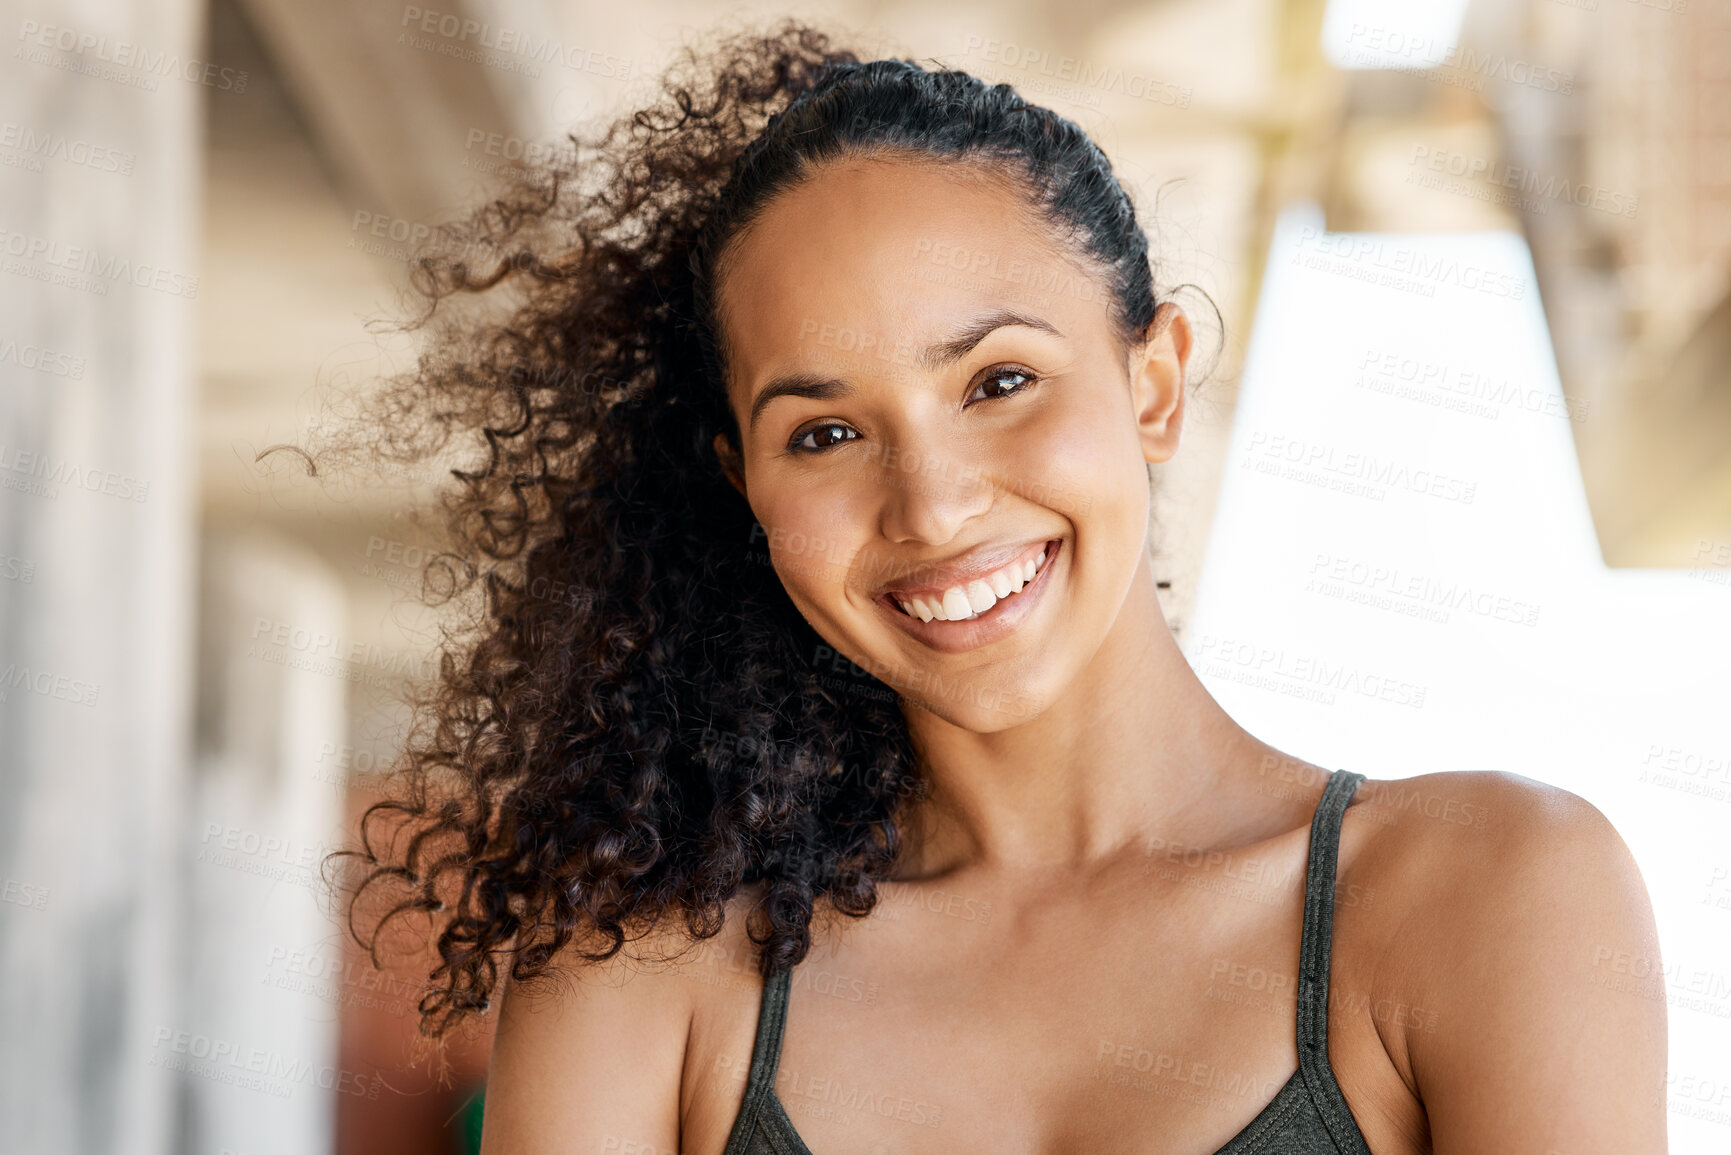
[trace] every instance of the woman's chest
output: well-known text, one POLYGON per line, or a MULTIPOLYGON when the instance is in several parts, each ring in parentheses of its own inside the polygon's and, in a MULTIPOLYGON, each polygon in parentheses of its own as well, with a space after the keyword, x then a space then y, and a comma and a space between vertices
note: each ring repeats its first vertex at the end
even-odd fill
MULTIPOLYGON (((1103 885, 1097 892, 1044 903, 968 887, 891 888, 872 918, 817 932, 813 951, 793 972, 772 1092, 813 1155, 974 1150, 1058 1151, 1093 1148, 1208 1155, 1230 1140, 1280 1092, 1297 1067, 1298 966, 1304 888, 1287 863, 1263 863, 1236 872, 1192 869, 1154 857, 1125 888, 1103 885)), ((747 1084, 757 1023, 756 977, 720 955, 712 959, 734 985, 715 984, 693 1024, 685 1113, 686 1150, 721 1152, 747 1084)), ((1342 952, 1335 966, 1330 1012, 1372 1021, 1375 1000, 1367 972, 1342 952)), ((1370 1072, 1385 1059, 1376 1032, 1342 1028, 1336 1063, 1370 1072)), ((1374 904, 1374 896, 1343 891, 1341 913, 1374 904)))

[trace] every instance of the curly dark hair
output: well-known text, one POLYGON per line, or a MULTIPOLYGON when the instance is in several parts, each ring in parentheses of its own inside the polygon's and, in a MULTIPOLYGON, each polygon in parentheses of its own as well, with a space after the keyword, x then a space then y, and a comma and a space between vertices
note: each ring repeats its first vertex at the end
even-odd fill
POLYGON ((897 694, 855 668, 838 679, 834 653, 797 611, 757 543, 763 531, 725 475, 712 443, 718 433, 737 446, 711 289, 732 241, 774 197, 830 158, 889 152, 948 163, 980 162, 1024 192, 1063 243, 1099 271, 1124 336, 1145 335, 1156 311, 1147 240, 1107 159, 1078 126, 1000 84, 900 60, 862 61, 810 28, 791 23, 681 56, 653 103, 520 171, 500 197, 444 231, 412 273, 426 309, 406 327, 428 333, 415 370, 388 380, 366 420, 386 461, 427 461, 454 449, 472 453, 442 496, 447 548, 422 574, 433 603, 471 606, 453 620, 383 798, 365 811, 348 914, 350 931, 378 957, 378 935, 390 920, 418 911, 430 919, 439 960, 419 1007, 421 1032, 434 1037, 489 1005, 503 957, 515 982, 546 974, 558 954, 600 962, 671 917, 692 943, 720 933, 727 903, 747 885, 762 884, 745 923, 766 976, 802 960, 818 900, 851 917, 868 915, 899 853, 898 821, 926 789, 897 694), (357 912, 377 916, 363 935, 357 912))

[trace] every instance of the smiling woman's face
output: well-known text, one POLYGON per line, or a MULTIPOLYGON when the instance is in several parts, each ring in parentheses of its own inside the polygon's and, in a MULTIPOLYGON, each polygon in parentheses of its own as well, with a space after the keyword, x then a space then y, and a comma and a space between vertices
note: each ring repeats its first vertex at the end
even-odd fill
POLYGON ((1151 582, 1145 551, 1150 499, 1145 462, 1165 460, 1176 449, 1189 338, 1182 314, 1165 305, 1150 341, 1126 348, 1113 323, 1107 274, 1058 248, 1054 232, 1013 185, 970 166, 873 158, 834 162, 775 199, 724 256, 718 297, 732 408, 743 433, 733 469, 767 540, 771 561, 795 605, 832 648, 896 688, 913 704, 974 732, 998 731, 1037 715, 1071 688, 1111 634, 1136 580, 1151 582))

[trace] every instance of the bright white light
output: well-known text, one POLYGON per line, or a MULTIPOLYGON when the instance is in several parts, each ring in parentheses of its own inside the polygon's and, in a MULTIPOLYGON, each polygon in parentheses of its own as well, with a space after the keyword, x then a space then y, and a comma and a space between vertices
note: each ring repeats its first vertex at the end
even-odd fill
POLYGON ((1251 733, 1307 761, 1395 779, 1436 771, 1501 770, 1548 782, 1587 798, 1611 819, 1636 856, 1656 908, 1669 1013, 1670 1149, 1680 1155, 1726 1151, 1725 1100, 1697 1101, 1731 1087, 1731 709, 1731 572, 1724 543, 1704 542, 1693 570, 1607 569, 1598 548, 1570 430, 1585 415, 1562 395, 1528 248, 1516 233, 1328 234, 1315 207, 1283 214, 1271 250, 1234 421, 1233 443, 1184 652, 1212 693, 1251 733))
POLYGON ((1329 0, 1324 18, 1322 44, 1326 56, 1339 67, 1349 69, 1428 69, 1447 62, 1458 46, 1468 0, 1329 0))

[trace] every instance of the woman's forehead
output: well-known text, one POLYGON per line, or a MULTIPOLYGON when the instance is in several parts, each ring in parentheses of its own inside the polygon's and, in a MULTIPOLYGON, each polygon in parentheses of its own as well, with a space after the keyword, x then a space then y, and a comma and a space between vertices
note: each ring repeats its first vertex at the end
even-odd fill
POLYGON ((1092 275, 1057 245, 1052 229, 1011 178, 980 172, 978 165, 850 159, 826 165, 801 184, 778 195, 730 247, 722 264, 718 314, 735 377, 751 377, 756 363, 808 345, 813 334, 844 331, 879 343, 945 329, 958 317, 994 307, 1059 308, 1092 294, 1052 292, 1052 288, 1092 275))
POLYGON ((1007 172, 992 172, 985 161, 961 162, 894 157, 856 157, 823 163, 797 184, 776 194, 729 248, 724 277, 743 276, 756 280, 779 274, 792 277, 826 262, 855 272, 862 264, 881 269, 914 269, 937 243, 1039 251, 1055 248, 1050 228, 1032 207, 1030 193, 1007 172))

